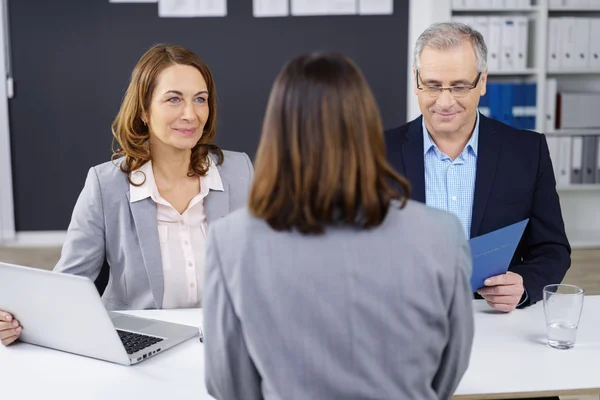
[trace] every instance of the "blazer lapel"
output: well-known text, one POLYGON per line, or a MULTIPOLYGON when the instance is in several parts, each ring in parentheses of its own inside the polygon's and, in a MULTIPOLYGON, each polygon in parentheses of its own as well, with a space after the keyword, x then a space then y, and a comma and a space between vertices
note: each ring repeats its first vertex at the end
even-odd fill
POLYGON ((229 184, 221 172, 222 170, 222 166, 217 166, 223 186, 224 191, 211 190, 204 199, 204 205, 207 224, 208 225, 227 215, 230 211, 229 200, 229 184))
POLYGON ((490 123, 489 119, 480 114, 480 121, 476 176, 472 214, 472 220, 470 234, 472 238, 478 236, 483 218, 495 177, 499 156, 501 152, 502 142, 490 123))
POLYGON ((422 116, 412 122, 407 133, 407 140, 402 147, 405 175, 410 182, 411 186, 411 199, 425 203, 426 199, 425 190, 424 162, 423 145, 422 116))
MULTIPOLYGON (((129 203, 134 221, 143 259, 150 285, 156 308, 161 310, 164 291, 164 280, 161 254, 160 250, 156 212, 156 207, 151 198, 129 203)), ((130 196, 128 191, 127 195, 128 201, 130 196)))

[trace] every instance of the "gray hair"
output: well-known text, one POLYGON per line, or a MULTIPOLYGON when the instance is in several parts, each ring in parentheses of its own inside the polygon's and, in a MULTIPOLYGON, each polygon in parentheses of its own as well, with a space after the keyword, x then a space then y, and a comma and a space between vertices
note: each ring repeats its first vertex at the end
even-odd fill
POLYGON ((436 23, 427 28, 419 37, 416 43, 414 52, 413 65, 417 71, 420 67, 420 56, 426 45, 437 50, 444 50, 453 49, 459 46, 465 41, 470 41, 474 49, 476 55, 478 72, 485 72, 487 65, 487 48, 481 33, 466 24, 458 22, 445 22, 441 23, 436 23))

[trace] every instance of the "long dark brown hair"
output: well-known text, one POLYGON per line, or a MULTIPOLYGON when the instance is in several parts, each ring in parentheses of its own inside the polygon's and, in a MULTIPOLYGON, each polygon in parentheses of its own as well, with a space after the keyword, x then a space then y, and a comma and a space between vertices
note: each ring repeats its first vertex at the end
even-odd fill
POLYGON ((205 125, 203 134, 193 149, 191 155, 189 176, 205 176, 209 166, 208 155, 210 151, 218 156, 217 164, 221 164, 223 160, 223 153, 221 149, 211 143, 216 133, 216 120, 217 114, 215 86, 210 69, 196 54, 185 48, 173 45, 160 44, 152 47, 144 54, 133 69, 130 82, 118 113, 112 125, 113 141, 113 160, 118 157, 125 157, 119 168, 127 175, 130 183, 135 184, 131 180, 131 172, 136 170, 152 158, 149 149, 149 134, 148 126, 142 121, 142 116, 149 113, 153 93, 160 73, 168 67, 174 65, 185 65, 195 67, 202 75, 207 85, 209 95, 208 99, 209 115, 205 125))
POLYGON ((326 225, 343 224, 364 228, 375 227, 382 223, 393 199, 399 200, 402 209, 410 193, 409 182, 393 170, 386 160, 382 123, 373 94, 358 67, 347 57, 333 52, 300 56, 290 61, 277 77, 270 95, 255 164, 255 173, 249 200, 249 208, 252 214, 267 221, 272 228, 278 230, 289 230, 294 228, 303 233, 322 234, 326 225))

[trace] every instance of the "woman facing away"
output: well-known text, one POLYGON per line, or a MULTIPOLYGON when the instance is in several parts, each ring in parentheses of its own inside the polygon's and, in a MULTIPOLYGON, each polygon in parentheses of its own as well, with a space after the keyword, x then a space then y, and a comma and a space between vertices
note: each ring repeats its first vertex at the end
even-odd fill
MULTIPOLYGON (((112 161, 90 168, 85 185, 76 203, 61 256, 55 271, 80 275, 96 280, 105 261, 110 267, 109 280, 101 298, 108 310, 201 307, 202 302, 206 236, 207 226, 228 213, 245 205, 254 170, 247 154, 223 151, 213 144, 217 110, 215 86, 210 69, 196 54, 182 47, 170 45, 156 45, 145 53, 134 68, 130 83, 112 128, 118 147, 112 161)), ((8 312, 0 311, 0 337, 3 345, 8 345, 19 337, 23 328, 8 312)))
POLYGON ((382 124, 372 92, 358 68, 345 56, 334 54, 313 54, 295 58, 285 66, 273 85, 267 109, 247 209, 238 210, 213 225, 208 235, 204 303, 206 382, 209 392, 218 399, 395 399, 450 399, 468 365, 473 336, 472 295, 469 280, 472 266, 470 251, 457 217, 409 200, 409 184, 386 163, 382 124))

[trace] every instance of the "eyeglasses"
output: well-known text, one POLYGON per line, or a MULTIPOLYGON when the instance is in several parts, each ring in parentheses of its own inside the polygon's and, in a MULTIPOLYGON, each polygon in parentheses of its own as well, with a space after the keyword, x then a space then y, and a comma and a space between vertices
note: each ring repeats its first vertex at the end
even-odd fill
POLYGON ((477 86, 480 80, 482 72, 480 72, 476 78, 472 85, 458 85, 445 88, 441 86, 419 86, 419 72, 417 69, 416 73, 417 89, 421 90, 425 94, 430 97, 435 98, 439 97, 444 90, 448 90, 454 98, 458 98, 466 96, 472 90, 477 86))

